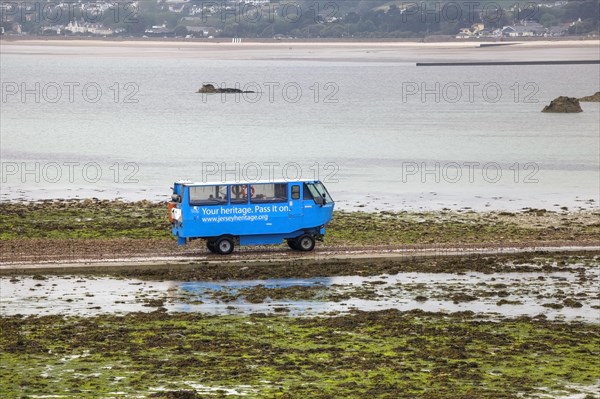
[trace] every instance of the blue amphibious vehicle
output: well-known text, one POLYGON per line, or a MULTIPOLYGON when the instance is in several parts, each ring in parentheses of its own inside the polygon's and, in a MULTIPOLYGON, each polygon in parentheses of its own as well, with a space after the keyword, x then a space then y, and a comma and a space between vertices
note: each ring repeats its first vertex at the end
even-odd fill
POLYGON ((323 184, 317 180, 296 181, 215 183, 194 183, 187 181, 179 181, 174 184, 172 198, 168 205, 169 209, 169 218, 172 225, 172 234, 178 238, 178 244, 183 245, 194 239, 206 239, 208 249, 212 252, 222 254, 230 254, 236 245, 251 245, 278 244, 286 240, 290 248, 301 251, 310 251, 314 248, 316 240, 322 240, 325 233, 325 226, 332 218, 334 202, 323 184))

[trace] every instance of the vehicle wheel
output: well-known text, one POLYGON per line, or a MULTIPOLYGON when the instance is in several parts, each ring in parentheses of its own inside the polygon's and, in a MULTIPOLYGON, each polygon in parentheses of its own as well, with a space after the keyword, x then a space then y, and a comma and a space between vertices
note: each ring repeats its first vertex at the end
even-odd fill
POLYGON ((315 240, 313 236, 306 234, 305 234, 296 239, 296 241, 297 249, 303 251, 307 252, 313 250, 315 246, 315 240))
POLYGON ((215 242, 212 240, 207 240, 206 245, 208 250, 213 253, 217 253, 215 245, 215 242))
POLYGON ((231 254, 233 252, 234 248, 234 244, 232 239, 228 237, 224 237, 217 240, 215 246, 216 252, 223 255, 231 254))
POLYGON ((296 242, 296 239, 287 239, 287 244, 290 248, 294 250, 298 250, 299 249, 296 242))

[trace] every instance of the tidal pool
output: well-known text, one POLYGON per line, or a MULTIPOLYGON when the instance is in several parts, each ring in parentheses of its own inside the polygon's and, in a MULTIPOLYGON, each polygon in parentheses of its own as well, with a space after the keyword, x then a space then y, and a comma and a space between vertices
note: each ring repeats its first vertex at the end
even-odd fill
POLYGON ((229 314, 280 313, 298 317, 344 313, 355 310, 368 311, 390 309, 405 311, 416 309, 431 312, 451 312, 469 311, 483 315, 502 317, 532 316, 543 315, 551 319, 600 322, 600 295, 597 290, 600 279, 598 269, 589 267, 582 272, 549 272, 484 274, 475 272, 462 274, 440 273, 403 273, 370 277, 350 276, 301 279, 245 280, 225 281, 148 281, 102 277, 74 276, 47 277, 39 276, 0 279, 0 315, 49 315, 58 314, 90 316, 109 313, 120 314, 143 311, 192 312, 221 315, 229 314))

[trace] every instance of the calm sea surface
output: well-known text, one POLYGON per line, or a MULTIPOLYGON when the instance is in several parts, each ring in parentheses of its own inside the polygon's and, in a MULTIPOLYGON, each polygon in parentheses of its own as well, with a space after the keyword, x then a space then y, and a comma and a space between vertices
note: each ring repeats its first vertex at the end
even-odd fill
POLYGON ((599 202, 600 103, 582 103, 583 114, 541 114, 542 107, 559 95, 580 97, 600 90, 600 65, 459 67, 417 68, 414 63, 361 61, 358 57, 336 61, 301 59, 216 59, 202 56, 166 57, 149 52, 140 58, 121 53, 89 55, 10 51, 0 57, 2 88, 1 119, 2 200, 87 197, 163 200, 169 196, 172 182, 181 179, 202 180, 317 177, 325 181, 335 200, 348 209, 432 209, 470 207, 474 209, 519 209, 525 207, 595 207, 599 202), (205 81, 261 92, 257 94, 205 96, 195 93, 205 81))

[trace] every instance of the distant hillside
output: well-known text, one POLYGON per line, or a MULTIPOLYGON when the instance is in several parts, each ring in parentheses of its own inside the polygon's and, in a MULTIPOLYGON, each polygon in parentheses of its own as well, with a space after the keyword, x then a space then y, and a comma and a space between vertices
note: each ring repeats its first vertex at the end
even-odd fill
POLYGON ((484 1, 480 2, 381 0, 280 0, 276 2, 265 0, 244 0, 252 4, 245 4, 239 0, 225 0, 215 1, 193 0, 186 2, 171 0, 129 2, 91 1, 82 0, 75 5, 71 2, 42 2, 36 1, 4 2, 0 5, 1 27, 6 34, 75 35, 182 37, 301 38, 419 38, 435 35, 454 37, 548 36, 597 34, 600 16, 600 0, 531 2, 508 0, 484 1), (531 27, 533 23, 540 24, 534 29, 523 28, 527 23, 531 27), (503 31, 503 27, 516 26, 515 30, 503 31))

